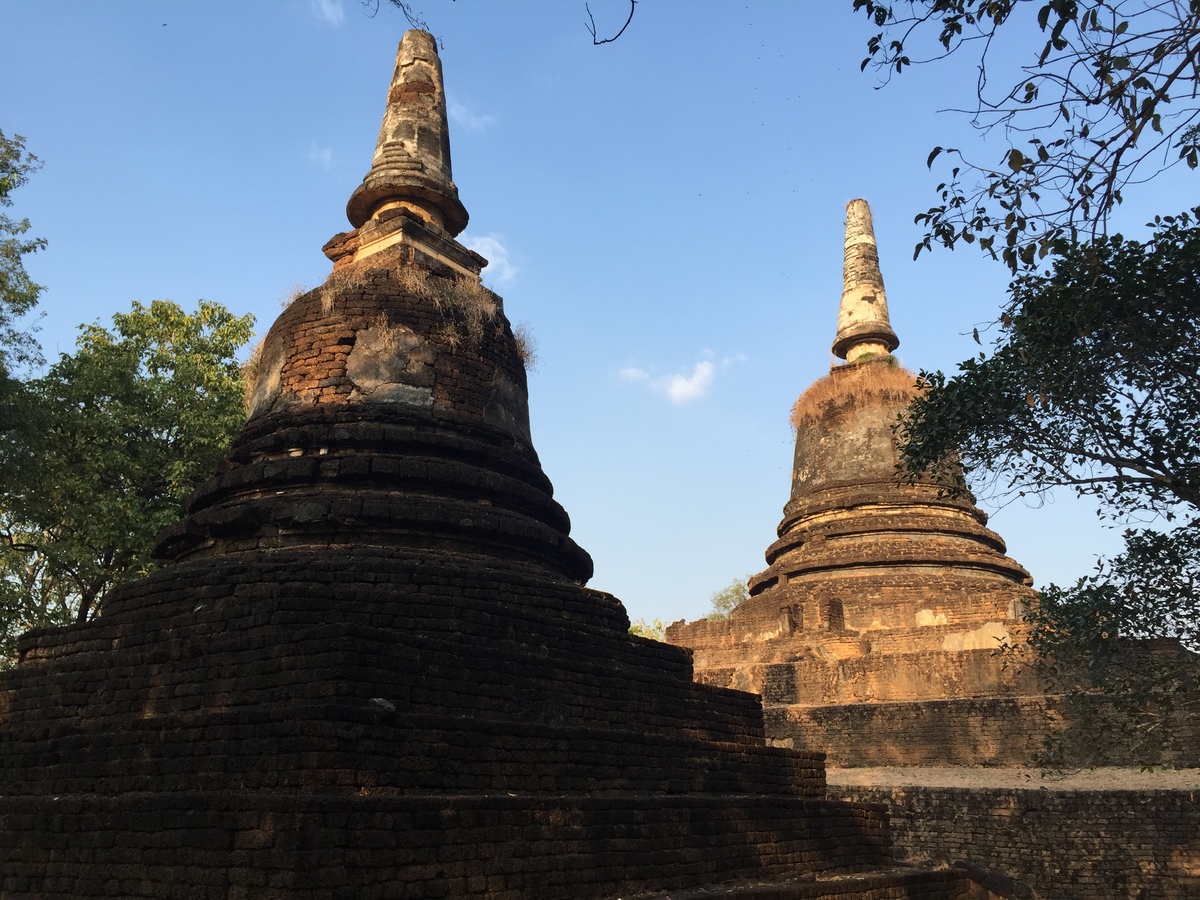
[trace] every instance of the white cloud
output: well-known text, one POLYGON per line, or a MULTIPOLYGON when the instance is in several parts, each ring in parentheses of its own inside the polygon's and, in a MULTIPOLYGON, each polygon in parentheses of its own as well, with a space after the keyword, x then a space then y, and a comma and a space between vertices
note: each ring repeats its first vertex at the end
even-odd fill
POLYGON ((509 251, 503 241, 503 235, 495 233, 484 236, 461 235, 459 240, 463 245, 487 258, 489 263, 483 272, 484 279, 493 285, 501 285, 510 282, 519 273, 519 268, 510 257, 509 251))
POLYGON ((314 145, 310 148, 309 155, 309 161, 314 165, 320 168, 327 170, 331 168, 333 159, 333 154, 331 149, 327 148, 319 148, 314 145))
POLYGON ((344 11, 341 0, 310 0, 310 4, 313 14, 320 20, 327 24, 334 26, 340 26, 344 21, 344 11))
POLYGON ((723 358, 719 364, 709 360, 702 360, 695 365, 690 372, 683 372, 665 376, 654 377, 645 369, 633 365, 618 370, 617 376, 620 381, 628 383, 644 384, 651 390, 664 396, 676 405, 684 405, 701 398, 707 395, 715 382, 717 372, 725 370, 733 363, 743 361, 745 355, 739 354, 735 356, 723 358))
POLYGON ((691 375, 687 376, 676 374, 667 379, 665 386, 665 391, 673 403, 681 405, 704 396, 712 386, 715 375, 715 367, 711 361, 703 361, 696 364, 691 375))
POLYGON ((473 112, 453 97, 447 97, 447 110, 449 118, 457 125, 468 131, 480 131, 494 124, 496 120, 493 116, 485 114, 477 114, 473 112))

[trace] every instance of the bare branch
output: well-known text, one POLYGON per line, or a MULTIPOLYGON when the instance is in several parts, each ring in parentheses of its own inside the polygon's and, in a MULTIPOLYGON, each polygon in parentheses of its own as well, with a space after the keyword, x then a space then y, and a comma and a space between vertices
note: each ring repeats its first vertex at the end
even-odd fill
MULTIPOLYGON (((411 28, 423 30, 432 34, 432 30, 423 17, 422 13, 414 9, 412 3, 405 0, 387 0, 390 4, 401 12, 411 28)), ((377 13, 380 0, 362 0, 362 5, 372 10, 368 15, 372 17, 377 13)), ((434 37, 440 49, 444 49, 444 44, 440 38, 434 37)))
POLYGON ((585 25, 592 37, 594 47, 613 42, 620 38, 631 22, 634 15, 638 0, 630 0, 630 7, 629 14, 626 21, 619 31, 611 37, 599 39, 595 22, 589 6, 585 3, 585 10, 587 11, 589 20, 585 25))
POLYGON ((1184 161, 1190 168, 1200 168, 1200 151, 1193 129, 1200 116, 1200 8, 1176 2, 1111 3, 1106 0, 1082 0, 1069 4, 996 4, 975 0, 854 0, 855 9, 863 11, 883 30, 869 40, 865 65, 874 65, 886 82, 909 66, 941 59, 974 44, 978 56, 974 111, 966 111, 973 127, 985 134, 999 128, 1010 143, 1000 162, 988 165, 957 155, 962 164, 940 191, 943 201, 916 219, 929 230, 917 249, 930 249, 934 241, 951 249, 958 241, 976 242, 1014 271, 1036 268, 1038 261, 1067 241, 1103 236, 1126 187, 1139 184, 1184 161), (1027 64, 1012 66, 1000 91, 992 90, 993 40, 1014 15, 1035 11, 1046 42, 1027 64), (910 58, 910 46, 932 36, 937 52, 910 58))

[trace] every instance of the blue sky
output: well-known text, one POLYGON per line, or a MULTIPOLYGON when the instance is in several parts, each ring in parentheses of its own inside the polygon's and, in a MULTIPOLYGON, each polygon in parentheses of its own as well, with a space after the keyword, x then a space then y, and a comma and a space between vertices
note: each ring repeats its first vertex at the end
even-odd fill
MULTIPOLYGON (((735 577, 759 571, 787 498, 792 451, 788 411, 797 394, 828 369, 840 290, 843 210, 848 199, 871 202, 900 359, 911 368, 949 368, 976 350, 969 333, 992 318, 1005 293, 1005 270, 966 251, 938 252, 913 262, 914 214, 932 205, 938 176, 925 170, 932 145, 981 146, 984 157, 1002 156, 1002 140, 981 144, 961 116, 936 111, 970 103, 975 76, 968 62, 911 71, 884 89, 859 68, 872 27, 846 1, 737 3, 691 0, 645 0, 619 43, 592 47, 583 0, 417 2, 443 46, 455 179, 472 220, 463 239, 493 261, 484 279, 502 295, 511 321, 527 322, 538 342, 539 365, 529 381, 533 435, 541 460, 597 569, 591 585, 621 597, 633 617, 694 618, 708 611, 708 596, 735 577)), ((347 226, 344 203, 369 167, 404 19, 387 6, 373 15, 356 0, 280 0, 276 2, 2 3, 0 10, 0 130, 24 136, 46 166, 13 199, 50 246, 28 265, 45 290, 41 337, 48 356, 72 349, 76 326, 161 296, 189 305, 202 297, 254 315, 264 333, 294 287, 321 284, 330 268, 319 247, 347 226)), ((1065 492, 1040 510, 1011 503, 991 521, 1038 583, 1073 580, 1120 541, 1065 492)), ((1158 180, 1130 197, 1121 223, 1132 235, 1153 212, 1175 211, 1195 187, 1179 177, 1158 180)), ((600 29, 624 22, 624 0, 592 0, 600 29)))

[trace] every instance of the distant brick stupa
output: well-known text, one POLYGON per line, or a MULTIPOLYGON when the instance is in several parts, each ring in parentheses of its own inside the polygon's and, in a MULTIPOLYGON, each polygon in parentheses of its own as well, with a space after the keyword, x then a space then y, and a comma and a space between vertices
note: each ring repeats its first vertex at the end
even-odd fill
POLYGON ((757 697, 693 682, 688 651, 628 635, 628 616, 616 598, 584 588, 591 560, 575 543, 530 441, 525 370, 499 298, 480 286, 481 258, 454 240, 468 220, 451 177, 441 68, 432 36, 415 30, 402 39, 373 167, 347 206, 353 230, 328 242, 334 274, 279 315, 254 361, 249 421, 216 476, 195 495, 187 517, 159 539, 160 570, 109 595, 97 620, 24 636, 17 670, 0 674, 0 898, 302 898, 308 900, 439 897, 598 898, 719 885, 725 897, 960 898, 972 887, 960 872, 892 868, 884 808, 826 799, 822 755, 767 746, 757 697))
POLYGON ((843 291, 832 352, 845 361, 805 391, 792 409, 796 440, 791 494, 774 543, 766 550, 767 569, 749 580, 749 598, 726 619, 674 624, 666 630, 669 641, 694 649, 699 680, 761 693, 766 706, 768 735, 779 742, 828 751, 838 765, 1001 763, 1025 764, 1047 733, 1045 705, 1026 671, 1006 666, 995 649, 1018 634, 1023 607, 1035 597, 1027 571, 1005 554, 1005 544, 969 496, 949 497, 935 478, 900 481, 894 424, 915 393, 915 378, 891 355, 900 343, 890 324, 869 206, 861 199, 847 205, 843 291))

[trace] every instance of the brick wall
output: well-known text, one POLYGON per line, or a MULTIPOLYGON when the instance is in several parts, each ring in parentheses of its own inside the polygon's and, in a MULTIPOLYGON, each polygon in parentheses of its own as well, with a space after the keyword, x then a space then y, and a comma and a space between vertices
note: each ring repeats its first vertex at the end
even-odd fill
POLYGON ((1044 900, 1195 900, 1200 897, 1200 793, 1187 791, 1118 790, 1064 791, 1032 789, 903 787, 879 788, 831 786, 831 796, 889 805, 897 854, 917 859, 936 857, 965 860, 1028 885, 1044 900))
POLYGON ((523 796, 397 797, 284 797, 268 795, 142 795, 120 797, 0 798, 0 897, 48 900, 191 898, 198 900, 370 900, 462 896, 509 900, 532 898, 596 898, 628 892, 685 888, 750 873, 766 878, 860 868, 887 860, 886 830, 878 808, 795 798, 679 798, 669 803, 651 797, 561 798, 554 804, 523 796))
POLYGON ((1061 727, 1060 699, 1043 696, 974 698, 906 703, 864 703, 809 707, 768 706, 764 711, 768 736, 781 746, 824 751, 831 767, 914 766, 1025 766, 1044 750, 1044 739, 1061 727))

